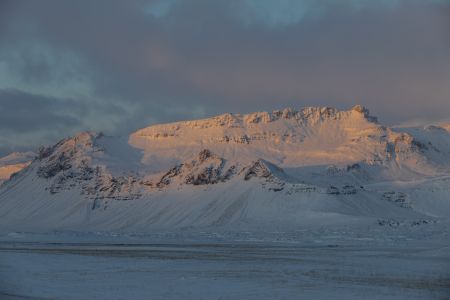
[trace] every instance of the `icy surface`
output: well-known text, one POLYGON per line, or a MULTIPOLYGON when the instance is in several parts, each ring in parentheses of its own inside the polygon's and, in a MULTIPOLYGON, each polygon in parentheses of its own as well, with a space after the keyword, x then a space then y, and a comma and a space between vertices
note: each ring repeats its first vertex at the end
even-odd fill
POLYGON ((450 248, 448 226, 434 225, 411 227, 403 224, 395 227, 381 226, 360 229, 342 228, 286 232, 169 232, 156 234, 72 233, 54 233, 42 234, 16 233, 2 236, 0 244, 0 298, 5 299, 252 299, 362 299, 445 299, 450 296, 450 248))

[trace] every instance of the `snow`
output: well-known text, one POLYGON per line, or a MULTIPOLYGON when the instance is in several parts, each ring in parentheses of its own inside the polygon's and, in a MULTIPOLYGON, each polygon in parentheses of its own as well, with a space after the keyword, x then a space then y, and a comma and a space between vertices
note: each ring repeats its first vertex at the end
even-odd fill
POLYGON ((331 160, 343 163, 349 163, 364 159, 359 149, 352 150, 348 147, 358 138, 372 134, 379 135, 380 127, 365 113, 354 110, 341 112, 330 108, 306 108, 299 111, 287 110, 271 113, 263 112, 244 115, 225 114, 208 119, 157 125, 139 130, 130 136, 130 144, 144 151, 143 163, 151 165, 156 161, 167 161, 173 164, 173 158, 177 158, 179 163, 190 158, 192 154, 206 148, 229 160, 254 160, 255 156, 275 163, 280 166, 317 165, 331 160))
POLYGON ((91 132, 84 132, 41 151, 37 160, 3 185, 0 191, 0 232, 19 231, 45 232, 53 230, 98 231, 130 231, 153 232, 160 230, 195 228, 200 229, 221 227, 236 231, 266 228, 312 228, 326 224, 375 224, 381 219, 428 221, 448 218, 450 207, 447 195, 450 190, 450 133, 435 126, 420 128, 390 128, 380 125, 365 107, 356 106, 347 112, 325 107, 311 107, 298 110, 287 109, 270 113, 260 112, 246 115, 226 114, 207 119, 156 125, 145 128, 131 134, 129 138, 111 137, 91 132))
POLYGON ((14 152, 4 157, 0 158, 0 186, 3 181, 7 180, 15 173, 20 171, 29 165, 34 158, 35 154, 31 152, 14 152))
POLYGON ((0 298, 113 299, 144 298, 166 299, 317 298, 384 298, 407 299, 444 298, 449 293, 450 133, 445 125, 420 127, 385 127, 362 106, 356 106, 346 112, 327 107, 313 107, 247 114, 226 114, 206 119, 155 125, 138 130, 127 137, 114 137, 92 132, 83 132, 40 150, 37 157, 16 153, 0 160, 0 171, 5 168, 4 182, 0 187, 0 298))
POLYGON ((292 232, 229 233, 225 232, 180 232, 146 235, 56 233, 40 235, 21 233, 0 237, 0 274, 1 282, 0 295, 2 299, 240 299, 246 298, 255 299, 327 299, 331 298, 360 299, 445 299, 450 294, 450 246, 448 242, 448 226, 445 233, 439 228, 418 227, 411 233, 408 228, 400 226, 389 230, 377 228, 366 228, 354 231, 344 227, 292 232))
POLYGON ((33 160, 36 155, 32 152, 14 152, 4 157, 0 158, 0 165, 15 164, 26 162, 33 160))

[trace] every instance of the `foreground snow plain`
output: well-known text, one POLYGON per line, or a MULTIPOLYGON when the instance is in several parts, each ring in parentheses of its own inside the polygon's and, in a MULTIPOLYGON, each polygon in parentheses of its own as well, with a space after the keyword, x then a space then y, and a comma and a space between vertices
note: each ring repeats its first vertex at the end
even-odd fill
POLYGON ((449 224, 436 223, 412 226, 405 224, 394 226, 373 226, 361 228, 341 226, 332 229, 328 227, 288 232, 221 232, 181 231, 150 234, 131 234, 56 232, 43 234, 13 233, 2 235, 0 246, 0 299, 281 299, 448 299, 450 295, 450 239, 449 224))

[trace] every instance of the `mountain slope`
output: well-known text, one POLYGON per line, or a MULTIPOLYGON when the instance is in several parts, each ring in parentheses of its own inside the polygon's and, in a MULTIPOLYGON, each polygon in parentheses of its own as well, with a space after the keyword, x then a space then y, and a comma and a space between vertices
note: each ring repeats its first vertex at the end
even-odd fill
POLYGON ((35 156, 35 154, 31 152, 14 152, 0 159, 0 185, 6 180, 7 180, 14 174, 20 171, 26 167, 31 163, 35 156))
POLYGON ((367 109, 357 106, 348 111, 317 107, 242 115, 226 114, 207 119, 150 126, 132 133, 128 139, 110 137, 91 132, 84 132, 39 151, 37 159, 4 184, 0 191, 0 228, 5 231, 38 231, 61 230, 102 231, 140 231, 169 230, 184 228, 220 228, 237 229, 292 228, 338 224, 384 224, 385 220, 400 220, 409 224, 416 222, 434 222, 446 219, 450 211, 450 202, 447 195, 450 190, 450 132, 439 127, 413 128, 390 128, 380 125, 367 109))

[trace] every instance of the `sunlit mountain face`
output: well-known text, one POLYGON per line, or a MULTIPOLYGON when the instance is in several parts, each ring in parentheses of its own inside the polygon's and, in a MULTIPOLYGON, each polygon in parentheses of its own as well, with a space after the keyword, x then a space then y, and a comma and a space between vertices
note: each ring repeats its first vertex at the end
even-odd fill
POLYGON ((3 184, 0 205, 1 210, 16 212, 5 216, 0 221, 3 228, 27 230, 124 230, 148 231, 182 227, 205 228, 213 225, 226 228, 263 227, 277 222, 280 227, 301 226, 315 226, 325 223, 372 223, 376 220, 392 218, 433 220, 447 215, 449 207, 445 195, 448 191, 448 176, 450 172, 450 133, 445 127, 437 126, 393 128, 380 124, 367 108, 358 105, 346 111, 328 107, 311 107, 244 114, 223 114, 210 118, 154 125, 135 131, 127 137, 115 137, 93 132, 82 132, 48 147, 42 147, 35 156, 15 154, 3 160, 19 171, 3 184))

